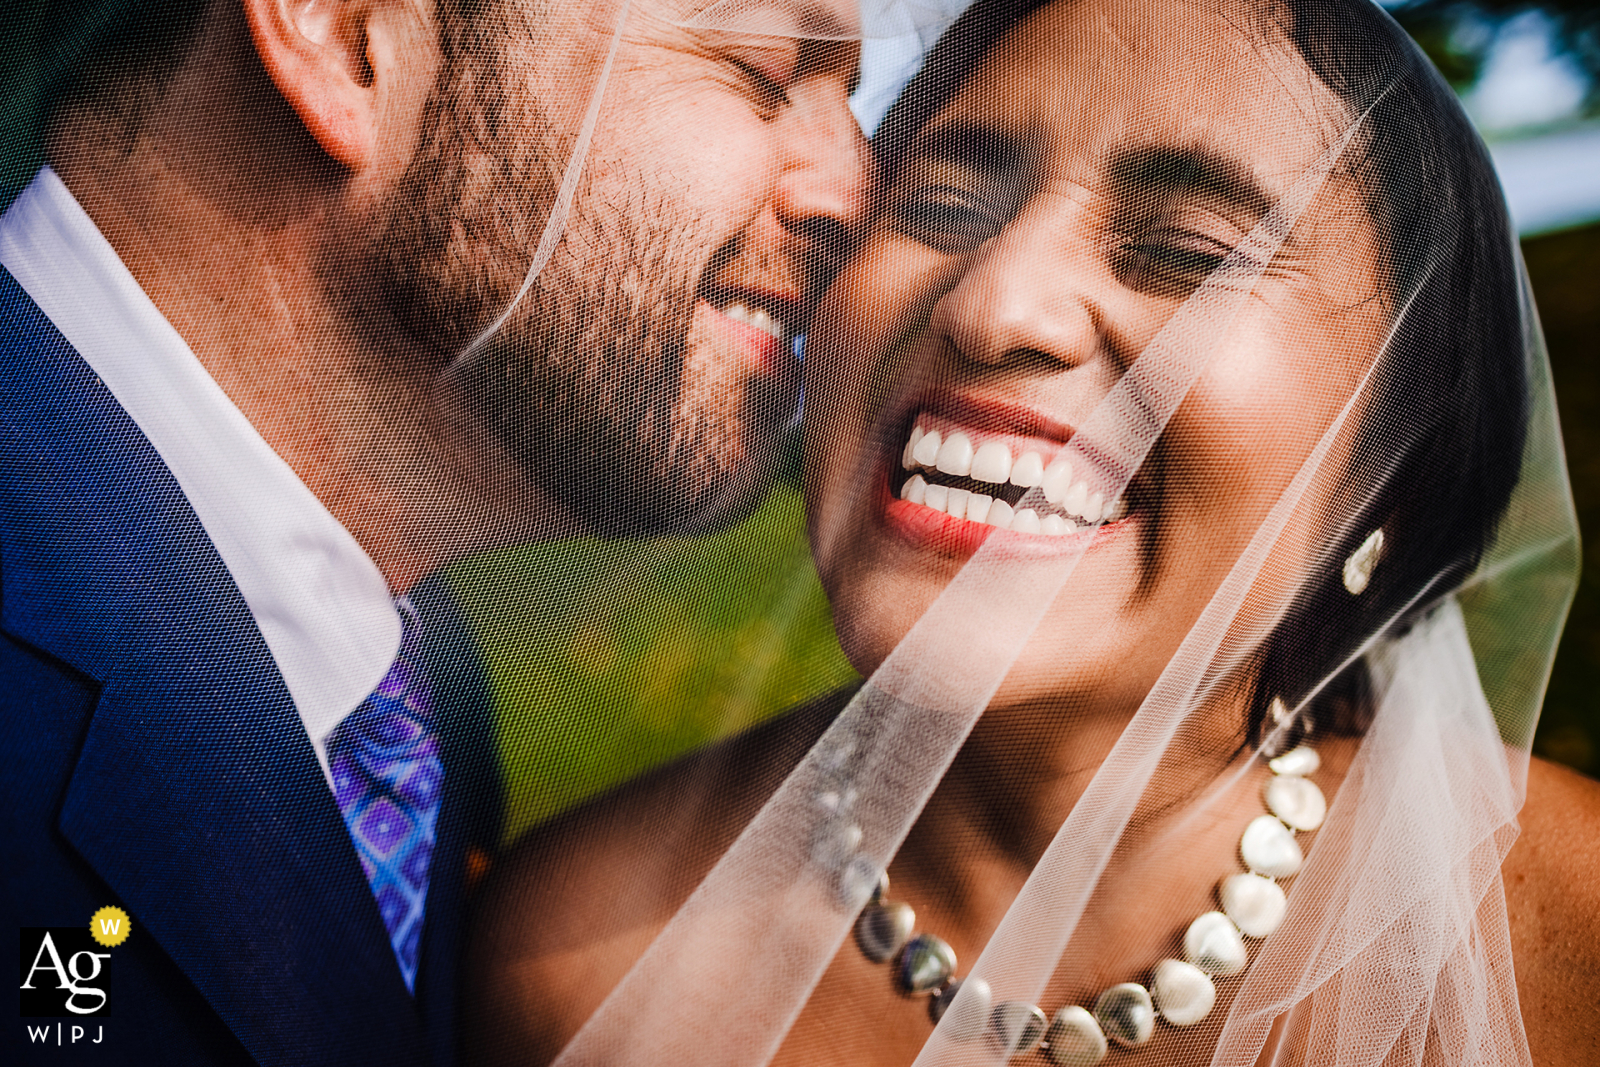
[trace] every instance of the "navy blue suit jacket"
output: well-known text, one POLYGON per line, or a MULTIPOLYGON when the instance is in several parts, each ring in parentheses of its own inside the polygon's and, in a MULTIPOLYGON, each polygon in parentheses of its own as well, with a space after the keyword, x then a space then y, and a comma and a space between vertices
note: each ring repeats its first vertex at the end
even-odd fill
MULTIPOLYGON (((454 945, 468 825, 484 831, 485 702, 474 672, 455 672, 441 706, 453 709, 444 736, 446 787, 415 998, 405 990, 379 912, 298 713, 240 593, 175 481, 138 427, 9 274, 0 268, 0 848, 0 914, 11 928, 85 925, 96 908, 115 903, 131 914, 133 935, 106 961, 108 1016, 66 1021, 104 1025, 102 1044, 43 1048, 27 1040, 22 1019, 5 1039, 7 1062, 350 1064, 444 1064, 451 1059, 454 945)), ((464 635, 438 583, 413 591, 428 632, 464 635)), ((455 635, 431 649, 436 660, 460 665, 471 653, 455 635)))

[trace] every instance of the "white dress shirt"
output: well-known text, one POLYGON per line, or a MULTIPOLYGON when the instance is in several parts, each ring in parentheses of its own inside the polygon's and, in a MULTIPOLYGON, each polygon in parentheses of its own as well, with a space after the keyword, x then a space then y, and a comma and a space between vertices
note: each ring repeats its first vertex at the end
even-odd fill
POLYGON ((57 175, 46 166, 0 219, 0 262, 90 366, 151 443, 180 486, 239 589, 277 665, 327 776, 326 740, 332 731, 378 685, 398 651, 402 627, 385 578, 360 545, 250 424, 147 295, 57 175))

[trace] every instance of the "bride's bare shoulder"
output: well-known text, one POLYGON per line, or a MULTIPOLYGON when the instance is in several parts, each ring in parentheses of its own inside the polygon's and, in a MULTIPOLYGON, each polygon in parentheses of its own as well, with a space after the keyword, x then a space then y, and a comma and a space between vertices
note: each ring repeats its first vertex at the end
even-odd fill
POLYGON ((1507 856, 1503 871, 1519 998, 1535 1065, 1600 1064, 1600 1018, 1592 1008, 1600 999, 1600 783, 1559 765, 1535 758, 1529 768, 1527 801, 1519 818, 1523 832, 1507 856))
POLYGON ((842 695, 817 702, 639 778, 529 831, 499 857, 474 899, 462 969, 462 1035, 471 1063, 547 1063, 600 1003, 834 717, 844 700, 842 695))

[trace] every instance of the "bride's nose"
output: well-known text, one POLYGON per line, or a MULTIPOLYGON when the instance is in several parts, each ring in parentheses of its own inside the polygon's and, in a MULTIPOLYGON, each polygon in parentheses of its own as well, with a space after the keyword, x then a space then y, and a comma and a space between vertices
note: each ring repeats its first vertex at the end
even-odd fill
POLYGON ((1094 243, 1065 220, 1060 210, 1023 210, 1004 229, 975 252, 954 286, 935 304, 929 325, 947 340, 956 355, 969 362, 1000 368, 1028 367, 1039 374, 1074 368, 1092 359, 1102 346, 1104 310, 1099 294, 1109 278, 1094 243))

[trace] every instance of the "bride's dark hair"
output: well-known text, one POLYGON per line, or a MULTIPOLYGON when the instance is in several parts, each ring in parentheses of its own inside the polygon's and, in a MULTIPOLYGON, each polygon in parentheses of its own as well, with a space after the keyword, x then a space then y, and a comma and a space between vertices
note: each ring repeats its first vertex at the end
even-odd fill
MULTIPOLYGON (((1310 700, 1319 726, 1353 730, 1364 726, 1366 672, 1355 656, 1375 635, 1399 626, 1470 575, 1490 543, 1518 479, 1529 405, 1526 332, 1535 326, 1523 313, 1515 242, 1493 164, 1448 86, 1402 29, 1370 0, 1284 0, 1261 7, 1254 31, 1290 43, 1315 75, 1363 122, 1342 165, 1360 180, 1381 251, 1392 307, 1404 310, 1360 415, 1354 439, 1369 470, 1379 456, 1385 476, 1375 488, 1347 481, 1337 514, 1325 516, 1331 536, 1318 545, 1313 576, 1257 655, 1254 690, 1244 740, 1259 743, 1276 696, 1294 708, 1310 700), (1343 587, 1342 562, 1380 526, 1386 545, 1366 591, 1354 596, 1343 587)), ((883 185, 890 183, 916 133, 944 106, 1007 31, 1053 0, 978 0, 942 37, 880 126, 873 141, 883 185)))

